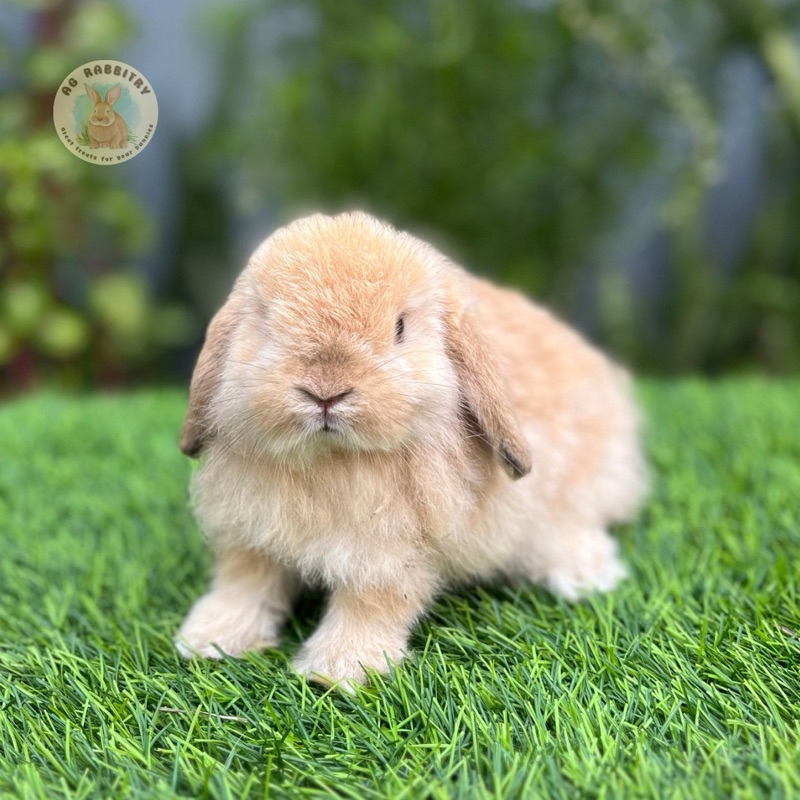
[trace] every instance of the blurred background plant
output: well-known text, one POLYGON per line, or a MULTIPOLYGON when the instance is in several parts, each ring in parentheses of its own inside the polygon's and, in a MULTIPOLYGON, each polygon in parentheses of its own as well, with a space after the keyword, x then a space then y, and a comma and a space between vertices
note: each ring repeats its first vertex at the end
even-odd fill
POLYGON ((391 220, 432 237, 473 268, 541 297, 636 367, 663 372, 757 368, 781 371, 800 366, 800 149, 800 95, 799 4, 776 0, 736 0, 723 4, 693 0, 528 1, 377 0, 367 6, 318 0, 273 0, 237 10, 239 27, 231 23, 221 111, 205 142, 214 150, 226 133, 241 169, 240 191, 244 198, 269 198, 286 218, 310 207, 368 206, 391 220))
MULTIPOLYGON (((365 4, 301 0, 209 2, 191 5, 189 25, 207 31, 201 56, 215 77, 215 98, 202 123, 173 139, 171 169, 153 161, 156 141, 134 162, 142 173, 168 180, 178 199, 173 218, 155 221, 149 251, 161 249, 158 280, 146 280, 143 213, 115 172, 79 162, 56 141, 49 115, 55 86, 74 66, 97 57, 117 58, 136 18, 141 31, 170 25, 170 65, 157 86, 163 119, 178 112, 161 97, 201 91, 180 50, 180 2, 57 2, 31 14, 34 37, 23 54, 6 54, 20 79, 1 105, 0 194, 1 256, 0 357, 9 375, 54 362, 94 383, 126 376, 157 379, 189 371, 192 350, 181 347, 220 302, 248 249, 277 225, 307 210, 364 207, 435 242, 469 267, 534 294, 639 370, 664 373, 797 370, 800 359, 800 4, 789 0, 610 0, 602 4, 579 0, 378 0, 365 4)), ((139 52, 137 65, 148 76, 154 54, 153 48, 139 52)))
POLYGON ((130 18, 117 4, 105 2, 85 3, 33 3, 31 39, 23 49, 6 38, 2 44, 2 69, 14 77, 0 98, 0 367, 8 383, 22 388, 44 381, 81 385, 119 383, 147 377, 165 352, 187 342, 195 334, 189 311, 177 303, 155 301, 133 263, 153 238, 150 218, 112 170, 92 169, 69 153, 54 135, 51 104, 59 84, 73 68, 96 57, 99 51, 111 57, 134 32, 130 18))

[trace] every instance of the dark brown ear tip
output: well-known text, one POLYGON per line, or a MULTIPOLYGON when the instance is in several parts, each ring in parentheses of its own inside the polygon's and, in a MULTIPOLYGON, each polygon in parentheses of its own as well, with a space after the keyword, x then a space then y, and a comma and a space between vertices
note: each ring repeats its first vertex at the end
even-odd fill
POLYGON ((532 466, 527 456, 522 460, 518 458, 506 449, 501 449, 501 456, 506 465, 509 476, 515 480, 521 478, 530 473, 532 466))
POLYGON ((181 437, 179 444, 179 448, 183 454, 191 458, 197 458, 201 454, 203 447, 203 441, 198 437, 194 437, 187 439, 181 437))

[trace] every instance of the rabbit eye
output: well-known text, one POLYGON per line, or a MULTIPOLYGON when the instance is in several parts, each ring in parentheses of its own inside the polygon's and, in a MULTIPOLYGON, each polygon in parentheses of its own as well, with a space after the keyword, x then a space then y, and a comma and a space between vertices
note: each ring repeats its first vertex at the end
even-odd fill
POLYGON ((399 343, 403 341, 405 328, 404 318, 402 315, 396 320, 395 331, 395 341, 399 343))

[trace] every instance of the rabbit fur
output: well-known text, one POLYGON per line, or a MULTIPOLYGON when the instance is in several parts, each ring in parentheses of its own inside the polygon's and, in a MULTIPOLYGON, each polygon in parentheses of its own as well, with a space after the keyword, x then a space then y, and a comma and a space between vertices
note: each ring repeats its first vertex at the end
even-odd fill
POLYGON ((297 590, 306 583, 324 587, 330 593, 322 621, 294 658, 294 667, 309 678, 347 688, 365 680, 369 670, 386 671, 406 653, 410 631, 438 593, 453 585, 501 576, 530 580, 569 600, 614 587, 625 571, 607 526, 631 519, 645 494, 646 470, 639 443, 638 416, 627 374, 558 319, 519 294, 468 274, 427 244, 360 212, 303 218, 275 232, 255 252, 211 324, 191 382, 189 405, 180 440, 182 452, 202 459, 190 485, 193 510, 213 550, 216 564, 210 589, 191 609, 175 639, 181 654, 215 658, 275 646, 297 590))

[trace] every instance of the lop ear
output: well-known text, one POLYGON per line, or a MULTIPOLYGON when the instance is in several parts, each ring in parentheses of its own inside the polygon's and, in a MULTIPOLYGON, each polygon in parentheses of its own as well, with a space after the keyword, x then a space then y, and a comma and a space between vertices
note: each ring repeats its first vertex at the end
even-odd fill
POLYGON ((179 445, 181 450, 185 455, 195 458, 199 456, 207 442, 214 435, 213 426, 210 417, 210 405, 213 397, 219 386, 225 359, 231 339, 240 318, 241 298, 235 291, 225 304, 217 313, 209 324, 204 342, 195 367, 190 385, 188 409, 180 432, 179 445))
POLYGON ((446 316, 445 333, 446 350, 459 380, 462 396, 462 402, 467 422, 491 448, 503 468, 514 480, 530 473, 531 466, 529 449, 516 420, 500 370, 481 335, 473 313, 460 309, 446 316))

